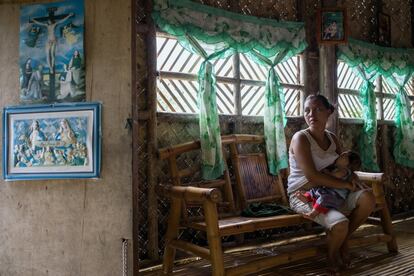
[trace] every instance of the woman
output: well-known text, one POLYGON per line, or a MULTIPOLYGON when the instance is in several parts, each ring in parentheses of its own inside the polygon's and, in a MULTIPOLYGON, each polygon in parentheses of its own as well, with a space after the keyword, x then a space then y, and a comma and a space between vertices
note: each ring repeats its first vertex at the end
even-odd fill
POLYGON ((60 126, 58 131, 55 136, 55 140, 63 142, 63 147, 68 147, 76 143, 76 136, 72 129, 71 128, 67 119, 62 119, 60 122, 60 126))
POLYGON ((43 70, 43 66, 39 65, 37 70, 31 74, 31 76, 28 83, 28 87, 27 89, 26 96, 22 97, 25 99, 28 99, 41 100, 43 96, 42 94, 43 80, 43 76, 42 72, 43 70))
POLYGON ((334 274, 338 269, 339 265, 349 265, 349 260, 347 242, 349 237, 366 219, 373 210, 375 205, 375 199, 372 193, 368 190, 356 190, 355 184, 344 180, 338 179, 322 173, 321 170, 333 163, 342 151, 338 140, 334 134, 326 130, 326 124, 329 117, 335 109, 323 95, 309 95, 305 101, 304 117, 309 128, 299 131, 293 136, 289 151, 290 173, 288 180, 288 191, 291 208, 298 213, 304 214, 309 213, 312 209, 311 205, 300 200, 297 196, 297 191, 306 191, 314 187, 322 186, 334 188, 343 188, 351 190, 341 211, 350 213, 349 217, 334 209, 330 210, 325 214, 320 214, 312 219, 327 229, 328 239, 328 260, 330 264, 330 272, 334 274))
POLYGON ((68 66, 70 71, 72 72, 72 79, 74 83, 74 84, 79 85, 81 81, 81 75, 82 59, 79 51, 77 50, 75 50, 71 58, 68 66))
POLYGON ((68 65, 65 64, 64 66, 64 70, 66 74, 66 75, 63 80, 60 81, 60 95, 57 96, 57 99, 63 99, 69 96, 73 98, 76 94, 75 88, 72 82, 73 77, 72 76, 72 71, 68 69, 68 65))
POLYGON ((21 87, 24 92, 23 94, 25 95, 27 91, 29 83, 30 78, 31 78, 33 72, 32 63, 32 59, 30 58, 28 58, 25 63, 23 67, 23 82, 21 87))

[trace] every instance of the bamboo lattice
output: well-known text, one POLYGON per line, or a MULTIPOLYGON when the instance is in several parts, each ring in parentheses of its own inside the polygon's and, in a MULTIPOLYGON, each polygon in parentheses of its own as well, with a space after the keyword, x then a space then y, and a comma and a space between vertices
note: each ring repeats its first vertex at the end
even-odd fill
MULTIPOLYGON (((157 107, 159 112, 182 113, 198 113, 197 98, 198 85, 197 80, 197 73, 203 60, 199 56, 191 53, 184 49, 174 37, 159 33, 157 37, 157 69, 159 73, 157 84, 157 107)), ((255 63, 244 54, 241 54, 213 61, 217 78, 217 105, 219 114, 236 114, 235 88, 239 76, 241 81, 241 115, 249 115, 258 116, 263 115, 264 105, 264 88, 268 73, 268 69, 255 63), (240 76, 235 75, 234 59, 240 58, 240 76)), ((296 56, 276 66, 276 71, 284 88, 286 102, 285 109, 288 116, 300 116, 300 102, 303 86, 300 82, 301 78, 300 71, 300 57, 296 56)))

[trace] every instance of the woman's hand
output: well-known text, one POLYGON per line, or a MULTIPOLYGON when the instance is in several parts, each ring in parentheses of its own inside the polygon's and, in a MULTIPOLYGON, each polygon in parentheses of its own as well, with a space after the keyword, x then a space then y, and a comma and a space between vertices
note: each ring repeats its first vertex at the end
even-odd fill
POLYGON ((348 187, 345 188, 349 190, 352 192, 354 192, 357 188, 356 180, 355 182, 353 178, 351 181, 352 182, 346 182, 349 184, 348 187))
POLYGON ((363 190, 370 189, 370 187, 362 181, 359 178, 355 173, 352 173, 351 178, 351 180, 354 184, 356 188, 356 190, 363 190))

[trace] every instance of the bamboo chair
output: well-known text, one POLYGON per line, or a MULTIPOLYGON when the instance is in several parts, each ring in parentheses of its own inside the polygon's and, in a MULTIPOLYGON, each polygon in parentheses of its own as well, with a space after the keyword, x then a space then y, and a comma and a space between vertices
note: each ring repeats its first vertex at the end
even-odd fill
MULTIPOLYGON (((255 259, 251 262, 225 268, 223 258, 222 237, 269 229, 298 225, 309 222, 298 214, 293 214, 254 218, 238 216, 240 210, 252 202, 272 201, 287 205, 287 196, 280 176, 270 176, 267 171, 266 159, 264 153, 240 153, 238 149, 244 145, 253 144, 264 144, 263 136, 247 135, 222 136, 223 149, 230 146, 232 165, 235 176, 235 187, 240 206, 235 206, 233 201, 232 208, 236 207, 235 214, 223 216, 219 211, 218 207, 224 192, 224 199, 232 200, 231 184, 227 165, 224 175, 224 189, 220 191, 215 188, 203 188, 195 187, 190 183, 183 184, 180 179, 185 173, 177 169, 177 156, 191 150, 200 150, 200 142, 193 142, 160 150, 160 159, 168 159, 173 185, 165 189, 165 194, 171 198, 171 208, 166 236, 166 243, 163 264, 163 273, 169 275, 172 271, 176 248, 191 253, 211 261, 213 275, 242 275, 256 273, 265 269, 317 255, 320 250, 316 247, 298 249, 292 253, 286 253, 255 259), (178 239, 181 226, 206 232, 208 243, 208 248, 178 239), (200 221, 192 221, 185 218, 181 214, 186 202, 196 202, 204 207, 204 219, 200 221)), ((371 185, 377 202, 377 209, 380 213, 383 233, 351 240, 349 246, 365 245, 377 242, 386 242, 390 252, 396 252, 398 248, 392 230, 391 219, 386 203, 381 182, 382 174, 376 174, 358 173, 361 179, 371 185)))

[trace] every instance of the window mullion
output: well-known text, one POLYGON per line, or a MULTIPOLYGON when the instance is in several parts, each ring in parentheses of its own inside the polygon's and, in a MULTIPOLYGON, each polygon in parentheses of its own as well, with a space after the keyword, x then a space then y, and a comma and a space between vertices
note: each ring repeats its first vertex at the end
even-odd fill
POLYGON ((241 92, 241 86, 240 65, 240 57, 239 53, 237 53, 233 55, 233 76, 235 80, 235 82, 233 86, 234 92, 234 111, 237 116, 241 116, 242 114, 241 92))

